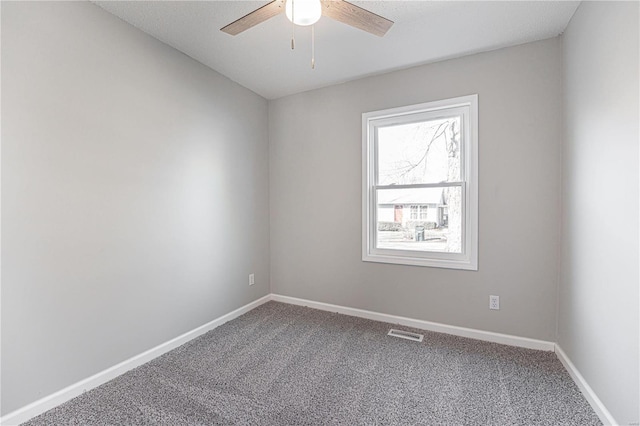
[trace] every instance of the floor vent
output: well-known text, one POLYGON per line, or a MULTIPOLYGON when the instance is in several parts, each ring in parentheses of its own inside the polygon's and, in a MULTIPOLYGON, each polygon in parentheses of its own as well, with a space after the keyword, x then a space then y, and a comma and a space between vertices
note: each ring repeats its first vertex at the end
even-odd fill
POLYGON ((411 332, 400 330, 395 329, 391 329, 388 333, 389 336, 397 337, 401 338, 418 342, 422 342, 424 337, 422 334, 419 334, 411 332))

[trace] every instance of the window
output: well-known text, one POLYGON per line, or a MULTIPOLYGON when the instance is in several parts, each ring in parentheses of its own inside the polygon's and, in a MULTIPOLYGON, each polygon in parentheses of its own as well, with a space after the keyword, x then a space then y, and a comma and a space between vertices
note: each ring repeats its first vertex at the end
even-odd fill
POLYGON ((472 95, 447 100, 365 113, 362 118, 363 130, 363 260, 377 262, 473 270, 477 270, 478 220, 478 96, 472 95), (389 226, 388 217, 394 217, 394 226, 389 226))
POLYGON ((414 205, 410 206, 410 213, 411 219, 415 220, 419 218, 422 220, 426 220, 427 218, 427 210, 428 206, 424 205, 414 205))
POLYGON ((410 209, 410 215, 411 219, 417 219, 418 217, 418 206, 411 206, 410 209))
POLYGON ((427 206, 419 206, 420 216, 420 220, 427 220, 427 206))

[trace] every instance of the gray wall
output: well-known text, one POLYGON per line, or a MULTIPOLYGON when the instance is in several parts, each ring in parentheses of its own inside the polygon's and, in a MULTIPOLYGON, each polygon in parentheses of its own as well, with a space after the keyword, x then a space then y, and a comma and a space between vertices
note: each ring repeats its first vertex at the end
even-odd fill
POLYGON ((188 331, 269 293, 267 101, 89 3, 50 3, 2 2, 2 411, 3 415, 188 331), (256 285, 248 287, 248 273, 256 272, 256 285))
POLYGON ((619 424, 638 423, 639 379, 638 257, 639 211, 638 205, 639 83, 638 3, 604 3, 582 2, 564 35, 564 128, 562 228, 562 275, 559 296, 559 317, 558 342, 619 424))
POLYGON ((557 38, 386 74, 287 97, 269 102, 271 237, 271 284, 273 293, 449 324, 554 341, 556 328, 556 297, 558 280, 561 123, 561 40, 557 38), (363 112, 448 98, 479 93, 479 161, 480 187, 479 270, 475 272, 361 262, 361 116, 363 112), (491 311, 487 307, 490 293, 501 296, 501 311, 491 311))

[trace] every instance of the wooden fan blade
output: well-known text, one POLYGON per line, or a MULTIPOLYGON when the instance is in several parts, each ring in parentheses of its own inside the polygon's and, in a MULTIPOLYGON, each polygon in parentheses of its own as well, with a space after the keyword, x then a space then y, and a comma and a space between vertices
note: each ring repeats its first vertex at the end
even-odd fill
POLYGON ((381 37, 390 29, 394 22, 343 0, 321 0, 322 6, 322 14, 335 20, 365 31, 381 37))
POLYGON ((244 16, 222 28, 221 31, 234 36, 248 29, 273 17, 284 11, 284 0, 275 0, 263 6, 244 16))

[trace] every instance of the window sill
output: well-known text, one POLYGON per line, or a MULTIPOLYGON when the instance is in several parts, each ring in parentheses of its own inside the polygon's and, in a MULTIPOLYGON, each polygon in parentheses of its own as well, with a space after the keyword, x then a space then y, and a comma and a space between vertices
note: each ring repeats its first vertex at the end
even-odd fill
POLYGON ((474 271, 478 271, 477 261, 468 259, 439 259, 423 257, 413 257, 404 255, 400 256, 369 254, 364 254, 362 260, 366 262, 385 263, 411 266, 432 267, 450 269, 454 269, 474 271))

